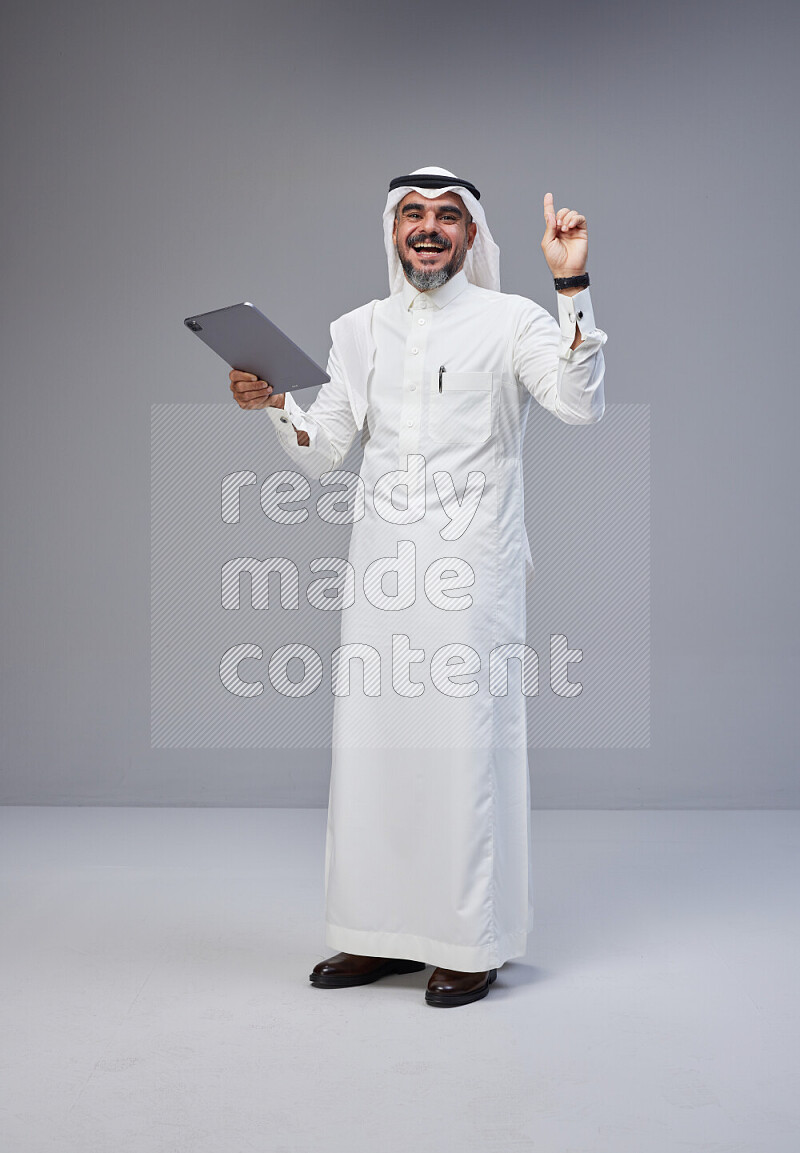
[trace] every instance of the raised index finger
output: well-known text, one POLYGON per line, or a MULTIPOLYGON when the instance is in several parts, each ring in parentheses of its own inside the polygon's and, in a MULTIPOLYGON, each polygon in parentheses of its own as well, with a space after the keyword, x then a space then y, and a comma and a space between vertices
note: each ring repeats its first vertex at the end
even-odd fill
POLYGON ((549 214, 554 214, 554 205, 552 192, 544 195, 544 212, 545 220, 547 220, 549 214))

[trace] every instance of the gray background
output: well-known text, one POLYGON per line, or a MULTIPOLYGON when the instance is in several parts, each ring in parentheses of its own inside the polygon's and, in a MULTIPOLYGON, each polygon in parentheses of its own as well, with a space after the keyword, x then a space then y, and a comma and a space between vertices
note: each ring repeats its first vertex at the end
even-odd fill
POLYGON ((149 421, 152 402, 231 402, 224 370, 180 325, 184 315, 242 299, 253 299, 318 359, 326 357, 330 319, 387 290, 380 221, 388 177, 424 164, 441 164, 477 182, 502 256, 503 287, 556 308, 540 246, 543 192, 588 215, 595 315, 607 333, 607 401, 650 404, 652 435, 652 723, 649 749, 537 750, 531 756, 533 804, 542 807, 796 807, 797 544, 794 512, 797 407, 792 300, 797 259, 797 10, 781 4, 630 5, 469 3, 456 5, 159 4, 5 5, 2 50, 2 565, 3 629, 2 802, 59 804, 325 804, 329 761, 325 752, 149 748, 149 421))

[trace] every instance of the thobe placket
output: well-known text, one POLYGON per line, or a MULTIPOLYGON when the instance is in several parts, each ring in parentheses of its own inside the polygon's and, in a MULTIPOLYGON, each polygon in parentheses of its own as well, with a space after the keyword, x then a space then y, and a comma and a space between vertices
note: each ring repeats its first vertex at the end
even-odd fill
POLYGON ((434 309, 428 309, 428 303, 420 294, 412 304, 409 330, 406 342, 403 364, 402 399, 399 430, 397 467, 404 467, 407 454, 419 453, 420 431, 422 425, 424 388, 423 371, 427 356, 428 340, 434 309))

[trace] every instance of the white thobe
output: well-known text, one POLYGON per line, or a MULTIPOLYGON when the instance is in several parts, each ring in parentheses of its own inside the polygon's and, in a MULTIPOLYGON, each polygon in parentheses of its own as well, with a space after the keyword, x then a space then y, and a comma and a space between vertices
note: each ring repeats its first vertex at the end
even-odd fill
POLYGON ((570 298, 558 293, 559 320, 527 298, 482 289, 470 283, 462 271, 440 288, 420 293, 405 280, 402 291, 335 322, 327 382, 306 413, 288 393, 283 416, 309 433, 310 446, 298 446, 293 426, 268 409, 286 452, 313 478, 339 468, 359 428, 356 377, 362 373, 365 515, 354 523, 348 557, 355 574, 355 602, 342 609, 342 645, 364 658, 344 665, 335 700, 325 862, 326 944, 349 953, 413 959, 461 971, 485 971, 525 952, 533 914, 525 692, 536 692, 531 650, 526 648, 525 575, 532 566, 524 524, 522 442, 532 398, 567 424, 591 424, 603 416, 604 332, 596 328, 588 289, 570 298), (372 561, 400 557, 397 578, 365 575, 372 561), (369 366, 355 362, 348 319, 362 324, 360 349, 369 347, 369 366), (584 339, 573 351, 576 322, 584 339), (459 520, 457 501, 464 500, 464 520, 459 520))

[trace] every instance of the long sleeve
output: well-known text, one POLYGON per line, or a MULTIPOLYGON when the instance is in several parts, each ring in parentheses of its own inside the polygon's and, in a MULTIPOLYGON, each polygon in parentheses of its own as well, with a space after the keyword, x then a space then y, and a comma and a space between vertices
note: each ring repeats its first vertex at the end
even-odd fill
POLYGON ((311 479, 317 479, 324 473, 338 468, 347 454, 357 431, 344 380, 340 358, 334 344, 329 357, 327 370, 330 380, 322 385, 318 394, 308 409, 304 410, 288 391, 285 395, 284 409, 267 408, 283 449, 311 479), (309 446, 298 445, 294 426, 308 433, 309 446))
POLYGON ((604 411, 604 359, 602 349, 608 335, 596 326, 588 287, 572 297, 557 292, 559 318, 558 322, 544 309, 530 301, 514 340, 513 364, 516 377, 541 405, 565 423, 574 424, 594 423, 600 420, 604 411), (584 339, 574 350, 570 347, 574 339, 576 322, 584 339))

